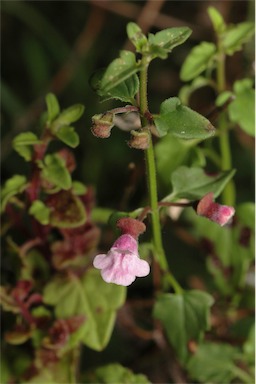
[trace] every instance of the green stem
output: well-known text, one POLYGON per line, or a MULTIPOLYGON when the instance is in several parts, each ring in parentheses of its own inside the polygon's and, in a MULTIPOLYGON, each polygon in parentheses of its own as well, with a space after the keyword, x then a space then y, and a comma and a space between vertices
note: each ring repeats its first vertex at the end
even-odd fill
MULTIPOLYGON (((153 242, 156 258, 162 271, 164 272, 163 286, 171 285, 176 292, 177 293, 182 292, 182 289, 171 273, 169 272, 168 265, 162 242, 159 210, 157 189, 156 170, 154 151, 151 133, 150 134, 150 141, 148 149, 145 150, 145 156, 147 176, 149 199, 151 210, 152 230, 153 242)), ((141 120, 142 126, 147 126, 148 122, 145 115, 148 111, 147 88, 147 76, 149 63, 146 57, 142 57, 142 68, 140 74, 140 102, 141 120)))
MULTIPOLYGON (((230 144, 229 140, 227 116, 225 112, 220 115, 219 121, 219 140, 220 144, 221 164, 221 168, 223 171, 232 169, 232 160, 230 144)), ((217 65, 217 83, 218 93, 222 92, 226 89, 225 66, 225 54, 222 52, 221 43, 219 43, 218 46, 219 53, 217 65)), ((226 186, 222 193, 222 199, 224 204, 233 206, 235 203, 235 185, 232 179, 226 186)))

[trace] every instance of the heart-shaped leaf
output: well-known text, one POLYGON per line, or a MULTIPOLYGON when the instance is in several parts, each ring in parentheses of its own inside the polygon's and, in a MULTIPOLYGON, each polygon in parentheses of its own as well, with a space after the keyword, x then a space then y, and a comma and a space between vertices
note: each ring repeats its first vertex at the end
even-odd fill
POLYGON ((196 167, 190 168, 185 166, 181 166, 176 170, 172 173, 171 180, 173 187, 173 192, 163 200, 170 201, 182 198, 185 198, 191 200, 198 200, 208 193, 213 192, 215 198, 218 197, 228 182, 233 176, 236 170, 225 171, 215 174, 211 175, 207 175, 203 169, 196 167))
POLYGON ((91 269, 84 274, 80 280, 77 276, 62 277, 58 276, 48 283, 44 291, 44 303, 55 306, 55 313, 58 318, 66 318, 78 315, 84 315, 86 319, 84 324, 83 343, 93 349, 100 351, 107 345, 111 335, 115 321, 116 311, 125 302, 126 291, 125 287, 112 284, 105 283, 97 270, 91 269))
POLYGON ((210 342, 200 343, 194 355, 190 359, 187 367, 189 372, 190 377, 194 380, 203 383, 229 383, 237 377, 237 371, 235 361, 235 359, 239 357, 239 353, 238 349, 230 345, 223 343, 219 344, 210 342))
POLYGON ((180 101, 177 97, 173 97, 168 99, 161 103, 159 115, 154 115, 154 121, 157 131, 160 136, 165 136, 169 132, 175 136, 182 139, 205 139, 210 137, 214 135, 215 129, 212 125, 208 119, 198 113, 187 107, 182 105, 180 101))
POLYGON ((240 125, 241 128, 248 134, 255 137, 255 91, 253 88, 251 79, 241 79, 243 80, 236 81, 234 85, 235 99, 229 104, 228 109, 230 120, 240 125))
POLYGON ((188 354, 188 342, 191 340, 197 341, 204 331, 209 328, 209 311, 210 307, 213 303, 213 298, 205 292, 195 290, 183 292, 182 294, 163 294, 159 296, 155 304, 153 312, 154 317, 160 320, 164 327, 169 341, 176 351, 179 358, 183 363, 187 360, 188 354))

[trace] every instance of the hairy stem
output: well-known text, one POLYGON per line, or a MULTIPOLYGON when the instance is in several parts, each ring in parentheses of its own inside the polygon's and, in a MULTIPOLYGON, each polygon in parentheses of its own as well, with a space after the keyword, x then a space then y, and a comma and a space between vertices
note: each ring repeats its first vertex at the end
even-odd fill
MULTIPOLYGON (((145 150, 145 159, 146 165, 149 200, 151 211, 152 229, 153 243, 155 252, 155 256, 160 268, 164 274, 163 281, 163 286, 165 287, 171 285, 176 292, 181 292, 182 290, 178 283, 168 270, 168 265, 162 242, 161 228, 160 223, 157 188, 156 171, 155 159, 152 138, 150 134, 150 141, 148 149, 145 150)), ((140 108, 142 116, 141 119, 142 126, 148 125, 148 122, 145 116, 148 112, 147 87, 147 82, 148 62, 146 57, 142 57, 142 68, 140 74, 140 108)))

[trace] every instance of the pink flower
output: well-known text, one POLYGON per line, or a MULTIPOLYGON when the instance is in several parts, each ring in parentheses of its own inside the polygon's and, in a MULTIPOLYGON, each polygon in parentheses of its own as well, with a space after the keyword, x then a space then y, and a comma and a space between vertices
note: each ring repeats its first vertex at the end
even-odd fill
POLYGON ((136 239, 129 234, 123 234, 117 239, 107 254, 100 254, 96 256, 93 262, 94 267, 101 269, 101 273, 103 280, 109 283, 114 283, 118 285, 128 286, 134 281, 136 277, 143 277, 148 275, 150 271, 149 265, 147 261, 139 259, 138 248, 138 243, 136 239))
POLYGON ((214 196, 213 192, 210 192, 204 196, 199 202, 197 206, 197 215, 205 217, 215 222, 221 226, 223 226, 228 223, 235 213, 235 209, 233 207, 219 204, 214 202, 214 196))

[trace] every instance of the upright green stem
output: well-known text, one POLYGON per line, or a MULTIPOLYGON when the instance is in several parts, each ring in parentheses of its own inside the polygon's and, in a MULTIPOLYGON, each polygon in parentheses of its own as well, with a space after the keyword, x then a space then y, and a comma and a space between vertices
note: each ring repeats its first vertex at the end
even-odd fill
MULTIPOLYGON (((151 133, 150 134, 150 141, 149 148, 145 150, 145 155, 147 175, 147 179, 149 196, 149 200, 151 209, 152 227, 153 243, 157 260, 161 269, 164 273, 164 283, 170 284, 178 294, 183 290, 168 269, 168 265, 163 247, 162 240, 160 221, 157 190, 156 169, 154 151, 151 133)), ((148 62, 146 57, 142 57, 142 68, 140 74, 140 108, 142 117, 141 118, 142 126, 146 126, 148 122, 144 115, 148 112, 147 88, 147 84, 148 62)))
MULTIPOLYGON (((228 170, 232 168, 232 161, 228 130, 228 123, 226 115, 224 111, 221 115, 219 119, 219 134, 220 142, 221 164, 221 170, 228 170)), ((218 94, 224 91, 226 87, 225 70, 225 55, 222 51, 221 44, 219 41, 218 48, 219 54, 217 68, 217 80, 218 94)), ((235 189, 234 182, 231 180, 226 186, 222 194, 223 204, 234 206, 235 202, 235 189)))

